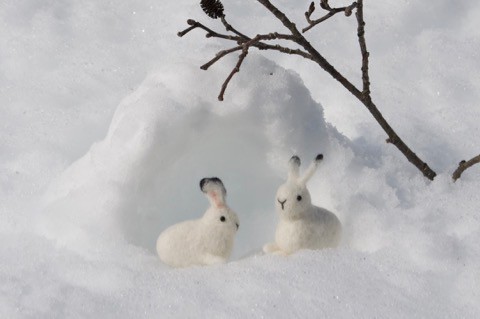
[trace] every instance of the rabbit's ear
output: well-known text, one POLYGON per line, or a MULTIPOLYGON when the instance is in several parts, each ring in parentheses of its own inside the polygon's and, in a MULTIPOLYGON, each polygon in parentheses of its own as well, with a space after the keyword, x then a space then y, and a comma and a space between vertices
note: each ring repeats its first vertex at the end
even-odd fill
POLYGON ((291 157, 291 158, 289 161, 289 165, 288 180, 290 181, 294 181, 298 180, 299 176, 299 170, 301 163, 301 161, 299 157, 295 155, 291 157))
POLYGON ((203 178, 200 182, 200 187, 203 193, 205 193, 211 204, 213 206, 217 208, 221 208, 225 206, 226 190, 222 182, 219 178, 215 177, 209 178, 203 178))
POLYGON ((319 164, 323 159, 323 155, 322 154, 318 154, 312 163, 306 171, 300 180, 300 181, 302 184, 306 184, 308 181, 314 174, 319 164))

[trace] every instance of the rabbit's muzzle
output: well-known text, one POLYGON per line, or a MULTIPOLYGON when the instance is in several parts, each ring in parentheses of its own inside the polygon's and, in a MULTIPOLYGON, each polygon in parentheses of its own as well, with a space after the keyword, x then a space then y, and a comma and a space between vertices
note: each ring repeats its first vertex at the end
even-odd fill
POLYGON ((278 199, 276 200, 281 204, 282 210, 284 210, 284 206, 287 200, 285 199, 283 202, 278 199))

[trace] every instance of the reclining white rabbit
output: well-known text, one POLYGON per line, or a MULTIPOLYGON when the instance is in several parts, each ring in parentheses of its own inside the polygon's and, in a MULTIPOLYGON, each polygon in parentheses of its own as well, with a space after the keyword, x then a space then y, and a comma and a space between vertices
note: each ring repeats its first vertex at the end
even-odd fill
POLYGON ((308 190, 306 184, 316 171, 318 164, 323 160, 323 155, 319 154, 301 178, 299 175, 300 160, 296 155, 291 158, 289 163, 290 167, 287 181, 279 187, 276 196, 276 208, 279 214, 280 219, 276 229, 275 238, 275 242, 267 244, 263 247, 264 252, 283 255, 291 254, 301 249, 319 249, 337 246, 340 241, 342 227, 340 222, 336 216, 328 210, 312 205, 310 195, 308 190))
POLYGON ((226 194, 226 190, 221 180, 215 177, 210 178, 205 178, 200 181, 200 189, 205 193, 211 204, 211 206, 200 219, 185 221, 171 226, 161 233, 156 244, 157 252, 160 258, 164 263, 173 267, 186 267, 192 265, 209 265, 221 263, 225 263, 228 259, 231 253, 234 242, 234 238, 239 226, 239 221, 236 213, 227 206, 225 200, 226 194))

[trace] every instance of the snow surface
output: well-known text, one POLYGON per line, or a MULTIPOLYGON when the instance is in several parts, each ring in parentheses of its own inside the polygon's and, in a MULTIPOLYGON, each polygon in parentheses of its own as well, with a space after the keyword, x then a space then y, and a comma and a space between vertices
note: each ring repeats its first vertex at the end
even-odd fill
MULTIPOLYGON (((480 316, 480 199, 480 167, 471 167, 454 185, 449 177, 459 161, 479 154, 480 4, 476 1, 384 1, 366 4, 367 39, 371 55, 372 95, 383 113, 409 145, 440 174, 433 183, 426 180, 393 147, 384 143, 385 136, 365 109, 337 83, 303 59, 266 52, 250 55, 227 89, 225 102, 215 101, 222 82, 236 62, 236 56, 226 58, 205 72, 198 67, 226 45, 220 41, 205 39, 198 29, 180 40, 175 33, 186 27, 186 18, 200 19, 215 28, 195 2, 130 1, 102 2, 90 0, 79 2, 23 0, 0 2, 0 118, 0 318, 167 318, 171 317, 394 318, 471 318, 480 316), (301 252, 287 258, 261 255, 261 245, 272 240, 275 227, 274 194, 285 177, 288 158, 296 152, 306 165, 320 151, 326 159, 309 185, 313 202, 336 213, 344 225, 344 238, 339 249, 301 252), (231 262, 225 265, 174 270, 161 264, 154 252, 155 239, 162 230, 176 222, 200 216, 209 205, 197 185, 204 176, 220 176, 227 187, 229 205, 238 212, 241 224, 231 262)), ((359 78, 359 63, 354 20, 338 16, 309 34, 309 38, 346 76, 359 78)), ((233 0, 224 3, 229 21, 253 33, 282 29, 258 3, 233 0)), ((299 25, 303 25, 303 12, 295 1, 275 1, 282 9, 294 11, 299 25)))

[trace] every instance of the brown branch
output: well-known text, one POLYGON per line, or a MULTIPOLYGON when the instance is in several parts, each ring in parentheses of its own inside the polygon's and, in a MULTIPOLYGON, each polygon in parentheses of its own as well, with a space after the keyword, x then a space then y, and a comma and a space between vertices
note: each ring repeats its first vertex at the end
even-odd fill
POLYGON ((221 16, 221 21, 224 26, 225 26, 227 32, 228 31, 233 32, 233 33, 246 40, 250 40, 251 39, 247 36, 238 31, 233 27, 226 21, 225 16, 223 16, 222 18, 221 16))
MULTIPOLYGON (((308 59, 313 60, 313 57, 308 53, 299 49, 293 49, 276 44, 272 45, 260 41, 265 40, 265 41, 274 40, 285 40, 294 42, 294 38, 292 35, 282 34, 276 32, 262 35, 257 35, 255 38, 251 39, 237 31, 235 31, 238 36, 229 37, 231 36, 218 33, 193 20, 188 20, 188 23, 192 26, 177 34, 181 37, 196 28, 201 28, 207 32, 207 37, 215 37, 234 41, 241 44, 230 49, 219 51, 215 56, 215 57, 200 67, 201 69, 206 70, 222 58, 227 55, 236 51, 242 50, 242 53, 239 58, 239 62, 229 75, 222 86, 220 94, 218 98, 222 101, 224 97, 224 93, 228 85, 234 74, 238 72, 241 65, 247 54, 250 47, 255 47, 261 50, 273 50, 288 54, 298 55, 308 59), (246 48, 247 53, 244 52, 246 48)), ((224 18, 222 18, 224 25, 228 25, 227 30, 233 32, 234 28, 228 24, 224 18)))
POLYGON ((480 155, 477 155, 477 156, 473 158, 468 161, 462 160, 459 164, 458 168, 456 169, 452 175, 452 178, 454 182, 461 177, 462 174, 465 170, 474 165, 480 163, 480 155))
POLYGON ((308 23, 312 23, 313 21, 309 18, 311 18, 311 16, 315 10, 316 9, 315 7, 315 3, 313 2, 312 1, 309 7, 308 11, 305 12, 305 16, 308 23))
POLYGON ((358 26, 357 29, 357 34, 362 56, 362 68, 361 66, 363 87, 362 93, 366 99, 371 99, 370 94, 369 66, 369 53, 367 49, 365 37, 365 23, 363 13, 363 0, 358 0, 356 7, 357 7, 356 16, 358 26))
POLYGON ((311 20, 311 16, 315 10, 314 2, 312 2, 307 12, 305 12, 305 16, 309 26, 306 27, 302 29, 303 34, 304 33, 308 31, 317 25, 323 22, 332 17, 336 14, 340 12, 344 12, 346 16, 350 16, 352 12, 353 9, 357 6, 357 2, 353 2, 350 6, 341 7, 337 8, 331 8, 328 4, 322 8, 328 12, 327 14, 316 20, 311 20))
POLYGON ((257 43, 259 44, 255 44, 252 46, 256 47, 261 50, 273 50, 288 54, 297 55, 301 56, 307 59, 314 61, 312 56, 307 52, 303 51, 299 49, 293 49, 281 46, 277 44, 278 45, 272 45, 266 44, 262 42, 257 43))
POLYGON ((224 98, 224 94, 227 87, 231 79, 233 78, 234 74, 240 71, 240 67, 248 53, 248 46, 244 46, 242 52, 239 57, 236 65, 231 72, 227 78, 224 82, 221 88, 220 95, 219 93, 218 100, 223 102, 224 98))
MULTIPOLYGON (((189 32, 196 28, 204 29, 207 32, 206 37, 218 38, 234 41, 241 44, 233 48, 226 50, 219 51, 214 58, 200 67, 201 69, 206 70, 216 62, 225 56, 231 53, 242 49, 243 48, 242 44, 252 39, 251 38, 237 31, 221 16, 222 23, 226 26, 227 31, 231 31, 239 36, 231 36, 219 33, 194 20, 190 19, 186 22, 192 26, 176 34, 180 37, 182 37, 189 32)), ((259 41, 249 45, 259 49, 260 50, 273 50, 288 54, 297 55, 301 56, 310 60, 312 60, 312 56, 306 52, 299 49, 293 49, 278 45, 279 44, 273 45, 259 41)), ((262 39, 267 40, 286 40, 293 41, 294 39, 293 35, 281 34, 276 32, 261 36, 262 39)))
POLYGON ((351 93, 356 96, 361 94, 360 90, 356 88, 353 84, 340 73, 336 70, 334 66, 329 63, 306 39, 298 30, 295 24, 289 20, 284 13, 279 10, 268 0, 256 0, 263 5, 288 29, 289 29, 293 37, 293 41, 301 46, 312 56, 312 60, 316 62, 317 64, 345 87, 351 93))
MULTIPOLYGON (((397 134, 385 119, 370 97, 370 94, 366 95, 352 84, 352 83, 341 74, 309 43, 297 29, 295 25, 277 8, 268 0, 257 0, 269 10, 277 19, 281 21, 283 25, 291 31, 292 35, 296 38, 295 42, 302 46, 306 51, 312 55, 314 61, 323 69, 339 82, 360 101, 364 104, 372 115, 389 137, 388 140, 395 141, 391 143, 396 146, 409 161, 422 172, 424 176, 431 180, 435 179, 436 173, 410 149, 397 134)), ((367 58, 366 63, 369 63, 367 58)))
MULTIPOLYGON (((177 33, 177 36, 182 37, 186 34, 193 30, 194 29, 198 27, 198 25, 193 25, 184 30, 177 33)), ((190 21, 189 19, 187 22, 190 21)))
MULTIPOLYGON (((235 36, 221 34, 214 31, 193 20, 189 20, 190 27, 178 34, 182 36, 197 27, 204 29, 207 33, 207 37, 216 37, 237 42, 238 46, 220 52, 211 60, 201 67, 206 69, 224 56, 231 53, 242 49, 236 65, 223 84, 218 99, 222 101, 227 87, 234 75, 238 72, 248 53, 249 47, 255 47, 261 50, 275 50, 285 53, 299 55, 315 62, 341 84, 363 104, 386 133, 388 137, 387 142, 395 145, 406 158, 410 162, 422 172, 424 176, 431 180, 435 179, 436 173, 409 148, 397 134, 385 119, 372 100, 370 94, 370 85, 368 71, 368 53, 366 45, 363 15, 363 1, 360 0, 347 7, 334 9, 330 7, 327 0, 321 0, 321 7, 325 10, 330 11, 337 10, 344 11, 348 17, 355 7, 358 25, 357 30, 362 57, 362 74, 363 90, 359 89, 339 72, 313 47, 297 28, 295 24, 281 11, 268 0, 257 0, 269 11, 290 31, 289 35, 274 33, 259 35, 251 39, 236 30, 225 21, 221 21, 229 32, 234 32, 235 36), (278 45, 274 45, 263 42, 271 40, 286 40, 295 43, 304 49, 292 49, 278 45)), ((312 4, 306 13, 307 21, 311 21, 310 17, 314 10, 312 4)))
MULTIPOLYGON (((224 100, 224 94, 228 85, 235 74, 239 72, 240 68, 248 53, 250 47, 259 45, 263 46, 266 44, 258 43, 262 40, 287 39, 291 37, 288 35, 284 35, 276 33, 269 33, 271 34, 258 35, 246 42, 241 45, 242 51, 239 57, 236 65, 226 79, 222 85, 220 93, 218 97, 219 102, 224 100)), ((227 54, 238 50, 240 47, 236 47, 229 50, 221 51, 220 54, 222 56, 216 55, 218 56, 206 64, 206 65, 210 66, 223 56, 227 54)), ((279 46, 277 48, 287 49, 279 46)))
POLYGON ((308 16, 307 19, 308 24, 309 22, 309 26, 302 29, 303 34, 304 33, 311 29, 318 24, 321 23, 334 16, 337 13, 342 11, 340 10, 341 11, 332 10, 327 14, 320 18, 316 20, 310 20, 308 16))
POLYGON ((217 53, 215 57, 211 60, 200 67, 202 70, 206 70, 215 63, 223 57, 233 52, 244 49, 243 48, 242 44, 238 46, 227 50, 223 50, 217 53))
POLYGON ((256 0, 263 5, 279 20, 280 20, 285 27, 290 30, 293 36, 301 36, 301 35, 298 31, 294 23, 291 22, 283 12, 282 12, 271 3, 267 0, 256 0))
POLYGON ((220 38, 228 40, 236 41, 240 41, 244 40, 242 37, 238 36, 234 36, 222 34, 216 32, 196 21, 191 19, 190 19, 186 21, 188 22, 186 23, 190 25, 190 27, 184 30, 177 33, 178 37, 182 37, 191 31, 197 28, 198 28, 202 29, 206 31, 206 37, 213 37, 220 38))

